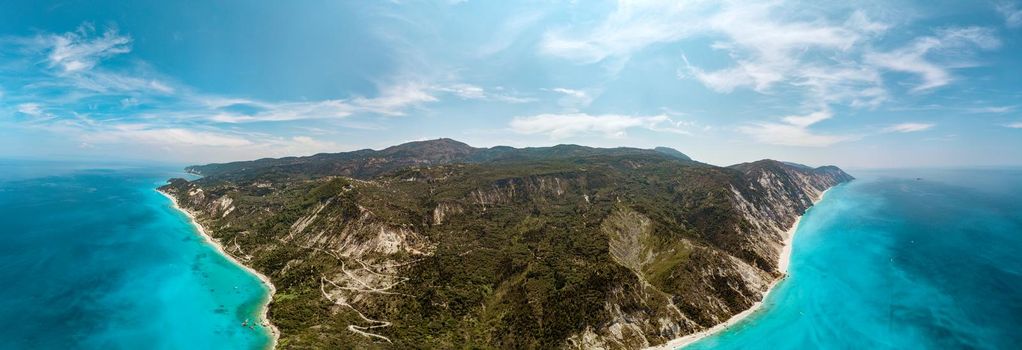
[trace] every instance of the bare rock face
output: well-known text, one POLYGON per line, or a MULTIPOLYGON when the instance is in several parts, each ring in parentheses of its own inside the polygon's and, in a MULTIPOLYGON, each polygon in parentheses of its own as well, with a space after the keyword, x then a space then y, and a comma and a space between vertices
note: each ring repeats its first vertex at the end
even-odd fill
POLYGON ((270 318, 281 329, 283 348, 535 348, 632 349, 651 346, 710 327, 752 306, 780 275, 777 264, 786 232, 824 190, 853 178, 834 166, 816 168, 767 160, 721 168, 696 162, 674 150, 600 149, 566 145, 547 148, 474 148, 450 139, 404 144, 385 149, 190 167, 206 177, 191 182, 176 178, 160 189, 176 198, 232 254, 271 278, 278 290, 270 309, 270 318))
POLYGON ((740 186, 731 187, 733 203, 749 225, 738 229, 750 240, 749 250, 757 257, 756 262, 760 268, 775 272, 782 241, 787 230, 792 227, 797 217, 801 216, 828 189, 843 182, 850 181, 854 178, 835 167, 831 166, 815 168, 769 160, 757 161, 759 162, 740 164, 731 167, 742 172, 748 180, 744 187, 740 186))

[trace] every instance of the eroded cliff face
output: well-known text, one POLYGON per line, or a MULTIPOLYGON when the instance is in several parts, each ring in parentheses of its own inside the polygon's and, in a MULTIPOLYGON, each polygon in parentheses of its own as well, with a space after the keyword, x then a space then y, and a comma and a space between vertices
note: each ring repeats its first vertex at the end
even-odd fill
MULTIPOLYGON (((177 179, 160 189, 176 197, 233 254, 270 277, 278 288, 269 315, 282 332, 281 348, 382 348, 435 347, 633 349, 654 345, 710 327, 753 305, 780 274, 776 265, 786 231, 824 190, 852 178, 835 167, 811 168, 766 160, 722 169, 658 152, 561 148, 544 153, 541 149, 475 149, 460 146, 443 157, 402 159, 393 151, 387 161, 413 165, 370 176, 293 176, 292 171, 235 172, 191 182, 177 179)), ((348 174, 359 173, 360 167, 334 163, 348 174)), ((317 167, 315 162, 302 160, 302 167, 317 167)), ((242 167, 227 165, 217 169, 238 169, 242 167)))
POLYGON ((819 199, 826 190, 838 184, 853 180, 851 176, 832 166, 813 168, 768 160, 731 166, 744 174, 744 186, 737 184, 730 187, 733 204, 748 224, 737 228, 750 243, 746 249, 754 257, 753 262, 761 269, 772 272, 777 270, 777 263, 784 237, 795 222, 796 218, 800 216, 819 199))

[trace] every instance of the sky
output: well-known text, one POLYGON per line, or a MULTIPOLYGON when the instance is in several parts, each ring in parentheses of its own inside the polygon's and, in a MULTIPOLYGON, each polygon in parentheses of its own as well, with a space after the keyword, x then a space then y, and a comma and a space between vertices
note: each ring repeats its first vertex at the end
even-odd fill
POLYGON ((518 147, 575 144, 600 147, 672 147, 706 163, 726 165, 766 158, 856 168, 998 166, 1022 166, 1022 0, 918 1, 616 1, 78 1, 3 1, 0 5, 0 157, 19 159, 98 159, 201 163, 381 148, 409 141, 448 137, 479 147, 506 145, 518 147))

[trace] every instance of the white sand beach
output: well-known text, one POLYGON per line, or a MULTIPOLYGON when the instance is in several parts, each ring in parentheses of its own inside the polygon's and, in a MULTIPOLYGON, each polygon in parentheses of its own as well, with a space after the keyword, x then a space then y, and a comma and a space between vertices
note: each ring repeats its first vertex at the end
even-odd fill
MULTIPOLYGON (((792 251, 792 243, 802 218, 800 215, 795 221, 791 228, 787 232, 779 258, 778 267, 779 271, 785 275, 772 282, 768 289, 763 295, 760 301, 755 303, 748 309, 733 316, 724 322, 708 329, 679 338, 674 339, 664 344, 646 348, 650 350, 658 350, 679 349, 691 344, 716 333, 727 329, 743 320, 757 311, 763 306, 763 302, 779 283, 787 277, 792 251)), ((813 203, 814 207, 825 196, 830 189, 826 189, 813 203)))
POLYGON ((263 325, 268 328, 272 336, 272 340, 267 349, 274 349, 279 340, 280 332, 269 320, 268 315, 268 307, 276 291, 275 287, 267 276, 242 263, 226 251, 220 242, 214 239, 197 221, 193 213, 179 206, 176 198, 164 192, 157 190, 157 192, 166 197, 172 202, 174 208, 180 211, 186 215, 206 242, 215 247, 218 252, 243 269, 260 279, 262 283, 268 287, 270 291, 267 295, 261 307, 259 325, 263 325))

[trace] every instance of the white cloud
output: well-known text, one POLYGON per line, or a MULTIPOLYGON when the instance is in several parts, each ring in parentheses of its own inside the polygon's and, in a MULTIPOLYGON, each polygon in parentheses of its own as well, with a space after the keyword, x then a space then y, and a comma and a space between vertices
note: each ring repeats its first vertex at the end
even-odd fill
POLYGON ((428 89, 440 92, 449 93, 462 99, 473 100, 479 100, 496 101, 508 103, 525 103, 535 101, 531 98, 521 97, 506 93, 503 88, 499 87, 495 89, 489 90, 479 86, 462 83, 434 86, 428 89))
POLYGON ((681 78, 694 78, 710 89, 722 93, 729 93, 740 88, 748 88, 761 93, 767 93, 779 83, 802 88, 813 105, 826 105, 834 103, 846 103, 855 107, 875 107, 889 98, 877 69, 862 65, 854 60, 855 48, 888 29, 888 25, 872 21, 862 12, 854 12, 841 23, 822 19, 785 20, 785 12, 792 10, 776 2, 766 4, 732 6, 710 18, 708 28, 725 36, 727 40, 714 43, 713 48, 727 52, 734 60, 734 66, 713 71, 707 71, 695 66, 683 55, 684 68, 678 73, 681 78))
POLYGON ((91 38, 95 30, 92 26, 87 24, 79 27, 77 31, 49 37, 51 48, 48 58, 50 66, 59 68, 65 73, 72 73, 90 70, 102 59, 125 53, 130 52, 131 37, 122 36, 114 29, 107 29, 101 37, 91 38))
POLYGON ((554 88, 549 90, 556 92, 572 97, 579 99, 585 99, 589 97, 584 91, 565 88, 554 88))
MULTIPOLYGON (((308 102, 269 103, 244 100, 239 100, 235 103, 223 105, 222 108, 238 105, 250 106, 260 110, 258 112, 246 114, 234 113, 222 111, 208 114, 206 118, 214 122, 229 123, 287 121, 307 119, 334 119, 347 117, 359 108, 341 100, 327 100, 308 102)), ((222 100, 215 103, 227 103, 231 100, 222 100)))
POLYGON ((543 114, 525 117, 516 117, 511 121, 510 126, 513 131, 522 134, 544 134, 554 139, 559 139, 582 134, 601 134, 606 137, 615 138, 625 137, 627 129, 640 128, 649 130, 687 134, 682 128, 683 124, 674 121, 666 115, 642 116, 619 115, 615 114, 593 115, 582 113, 573 113, 571 114, 543 114))
MULTIPOLYGON (((824 147, 843 142, 859 139, 859 135, 847 135, 819 134, 809 130, 811 126, 825 120, 831 119, 833 115, 828 109, 804 115, 794 115, 781 118, 781 122, 763 122, 753 123, 739 127, 738 131, 748 135, 758 142, 766 144, 809 147, 824 147)), ((933 128, 935 124, 923 123, 900 123, 883 128, 878 132, 887 133, 906 133, 923 131, 933 128)))
POLYGON ((1012 123, 1006 124, 1004 126, 1009 128, 1022 129, 1022 122, 1016 122, 1012 123))
POLYGON ((543 53, 586 63, 598 62, 611 57, 626 57, 646 47, 660 43, 667 43, 698 36, 724 36, 712 47, 729 53, 735 62, 735 66, 713 71, 706 71, 687 62, 683 76, 695 78, 711 89, 720 92, 730 92, 737 88, 746 87, 763 92, 774 84, 790 79, 806 66, 800 56, 810 49, 845 51, 868 36, 885 31, 888 25, 870 21, 862 12, 855 12, 843 22, 831 23, 821 18, 809 20, 783 20, 795 8, 785 7, 779 2, 756 4, 728 2, 722 3, 698 1, 688 2, 658 1, 619 1, 616 10, 593 28, 560 28, 547 32, 540 47, 543 53))
POLYGON ((17 106, 17 111, 20 113, 36 117, 44 116, 44 112, 39 104, 35 103, 22 103, 17 106))
POLYGON ((103 71, 97 69, 89 71, 62 77, 67 81, 63 82, 77 89, 90 91, 101 94, 128 93, 140 92, 162 94, 172 94, 176 90, 168 84, 155 79, 149 79, 128 75, 103 71))
POLYGON ((537 100, 531 97, 522 97, 514 95, 506 94, 496 94, 489 96, 491 100, 503 102, 508 103, 517 104, 534 102, 537 100))
MULTIPOLYGON (((735 1, 715 2, 627 1, 621 0, 613 12, 593 24, 556 28, 547 32, 540 46, 540 53, 584 63, 600 62, 612 58, 626 58, 648 47, 690 39, 715 39, 710 48, 728 55, 733 63, 722 68, 707 69, 683 54, 678 76, 683 79, 694 79, 713 91, 726 94, 744 88, 769 95, 779 85, 804 93, 803 107, 827 110, 836 103, 856 108, 875 108, 892 98, 885 83, 885 71, 909 73, 922 78, 911 90, 921 93, 953 82, 952 70, 978 65, 971 57, 979 50, 991 50, 1000 47, 1000 41, 992 29, 979 27, 953 27, 938 29, 931 35, 912 39, 905 46, 892 49, 876 49, 890 46, 888 42, 879 42, 900 18, 884 11, 872 11, 886 17, 889 21, 876 21, 863 8, 843 14, 798 2, 776 1, 753 4, 735 1)), ((811 132, 810 126, 831 116, 829 112, 819 112, 810 115, 789 117, 779 122, 750 123, 738 129, 758 141, 772 144, 824 146, 856 138, 852 136, 818 134, 811 132)))
POLYGON ((957 27, 945 28, 937 31, 937 38, 940 40, 940 49, 960 49, 975 46, 981 49, 990 50, 999 48, 1002 44, 1000 39, 996 36, 996 31, 990 28, 972 26, 970 27, 957 27))
POLYGON ((74 96, 80 100, 101 95, 124 93, 143 93, 172 94, 177 90, 168 83, 152 77, 146 77, 144 65, 137 66, 131 73, 112 71, 101 67, 102 61, 130 52, 132 39, 128 36, 119 34, 116 29, 107 29, 99 35, 91 24, 82 24, 76 31, 59 34, 49 34, 28 38, 18 38, 8 39, 13 45, 12 51, 19 52, 34 56, 45 55, 44 57, 31 57, 31 59, 42 59, 46 64, 47 69, 36 72, 40 78, 27 82, 23 87, 29 89, 38 89, 53 88, 67 91, 64 96, 74 96))
POLYGON ((141 103, 138 99, 133 97, 128 97, 130 98, 125 98, 121 99, 120 103, 123 109, 124 108, 129 108, 137 106, 141 104, 141 103))
POLYGON ((179 114, 180 119, 190 119, 197 118, 219 123, 280 122, 289 121, 323 119, 342 119, 358 113, 372 113, 390 116, 402 116, 406 114, 406 109, 424 102, 437 100, 432 97, 427 98, 412 94, 403 96, 392 95, 375 98, 368 98, 360 97, 350 100, 335 99, 304 102, 269 102, 249 100, 211 99, 208 108, 179 114), (251 107, 257 111, 247 113, 234 112, 225 109, 235 106, 251 107))
POLYGON ((557 28, 546 33, 540 44, 540 49, 543 53, 584 63, 598 62, 610 57, 625 57, 650 45, 675 41, 688 36, 698 31, 698 19, 704 10, 704 2, 700 1, 683 2, 677 1, 619 1, 616 10, 594 28, 590 30, 574 28, 557 28))
POLYGON ((833 115, 828 109, 804 115, 794 115, 781 118, 782 122, 768 122, 752 123, 738 128, 739 132, 749 135, 758 142, 766 144, 793 146, 818 147, 830 146, 837 143, 854 139, 855 137, 843 135, 830 135, 816 134, 809 130, 810 126, 824 120, 830 119, 833 115))
POLYGON ((871 20, 863 11, 854 11, 842 21, 834 21, 833 16, 807 11, 804 7, 779 1, 756 4, 725 2, 721 5, 699 1, 690 2, 620 1, 615 11, 591 28, 559 28, 547 32, 540 48, 543 53, 587 63, 596 62, 612 57, 626 57, 650 45, 672 42, 697 36, 723 36, 711 47, 729 53, 735 64, 730 67, 708 71, 693 64, 683 57, 685 68, 679 75, 696 79, 714 91, 728 93, 738 88, 749 88, 762 93, 781 82, 810 87, 815 95, 823 94, 832 100, 848 102, 856 106, 874 106, 887 98, 877 68, 919 74, 924 80, 916 89, 925 90, 945 85, 952 80, 948 69, 962 66, 963 62, 939 63, 925 57, 940 51, 958 56, 972 48, 988 50, 999 47, 1000 42, 990 29, 977 27, 947 28, 938 31, 936 35, 919 38, 906 47, 885 52, 875 52, 869 47, 872 40, 888 30, 892 25, 871 20), (864 51, 865 63, 859 60, 864 51), (868 90, 865 94, 853 93, 868 90))
POLYGON ((924 123, 901 123, 899 124, 892 125, 883 129, 884 132, 889 132, 906 133, 924 131, 930 129, 935 126, 934 124, 924 123))
POLYGON ((459 84, 446 87, 436 87, 418 83, 403 83, 383 87, 377 97, 370 98, 361 96, 350 99, 336 99, 302 102, 269 102, 244 99, 209 96, 199 96, 194 99, 206 109, 195 112, 201 117, 215 122, 229 123, 265 122, 313 119, 338 119, 347 117, 357 113, 370 113, 391 116, 405 116, 408 109, 439 100, 433 93, 440 92, 450 93, 467 99, 486 98, 496 98, 481 88, 466 84, 459 84), (258 110, 250 113, 231 112, 224 109, 234 106, 245 106, 258 110))
POLYGON ((876 52, 868 53, 865 57, 866 62, 873 65, 887 70, 917 74, 922 80, 920 84, 913 88, 913 91, 925 91, 946 85, 953 80, 949 70, 953 68, 970 66, 975 64, 965 61, 938 63, 926 57, 935 52, 942 51, 960 55, 975 47, 981 49, 988 50, 1000 47, 1000 41, 991 29, 976 27, 964 27, 962 28, 949 28, 938 31, 937 35, 922 37, 915 40, 908 46, 887 52, 876 52))
POLYGON ((349 148, 330 141, 323 141, 307 136, 294 136, 289 138, 272 139, 256 145, 258 152, 252 152, 256 154, 270 154, 276 156, 308 155, 327 152, 340 152, 349 148))
POLYGON ((145 153, 157 150, 166 150, 168 154, 159 154, 164 159, 171 158, 191 161, 208 160, 232 160, 262 157, 277 157, 341 151, 351 148, 329 141, 325 141, 302 135, 285 137, 255 132, 246 132, 238 130, 229 131, 212 127, 185 127, 168 124, 152 124, 141 122, 112 123, 93 120, 84 115, 76 115, 75 119, 58 120, 51 123, 30 125, 30 127, 48 131, 75 141, 81 148, 98 149, 123 149, 126 153, 139 152, 145 153))
POLYGON ((989 106, 985 107, 977 107, 964 109, 967 111, 973 113, 982 113, 1001 114, 1010 112, 1014 110, 1018 106, 989 106))
POLYGON ((371 112, 385 115, 398 116, 405 115, 405 108, 427 102, 432 102, 437 101, 437 98, 430 94, 428 85, 417 83, 408 82, 386 86, 382 88, 378 96, 373 98, 357 97, 351 100, 351 104, 356 106, 360 109, 371 112))
POLYGON ((594 99, 593 95, 587 91, 574 89, 564 88, 558 88, 548 89, 563 96, 558 100, 558 104, 562 106, 573 110, 581 107, 585 107, 591 104, 594 99))
POLYGON ((714 48, 728 52, 735 59, 735 66, 710 72, 688 65, 693 77, 715 91, 729 92, 739 87, 748 87, 760 92, 765 91, 775 84, 796 77, 805 65, 802 55, 812 49, 842 52, 849 49, 868 35, 885 30, 886 26, 871 22, 860 12, 856 12, 844 23, 830 23, 820 20, 812 21, 782 20, 785 9, 779 8, 778 3, 754 4, 745 4, 729 6, 708 19, 707 29, 725 36, 727 40, 714 44, 714 48))
POLYGON ((1015 28, 1022 27, 1022 10, 1018 3, 1010 1, 1001 1, 996 4, 995 9, 1004 17, 1005 25, 1011 28, 1015 28))
POLYGON ((223 108, 236 105, 258 104, 259 102, 250 99, 225 97, 219 96, 214 96, 198 96, 192 97, 196 102, 210 108, 223 108))
POLYGON ((833 116, 831 112, 826 110, 815 112, 805 115, 795 115, 783 117, 782 120, 786 123, 795 126, 805 128, 824 120, 829 119, 833 116))
MULTIPOLYGON (((62 106, 62 118, 57 118, 47 112, 39 104, 27 104, 19 107, 21 113, 38 117, 49 117, 46 122, 56 124, 73 124, 81 121, 69 120, 77 108, 95 108, 88 106, 74 106, 78 101, 108 97, 125 108, 159 97, 160 104, 147 104, 155 108, 142 114, 109 116, 116 120, 143 120, 169 123, 162 127, 127 130, 89 126, 91 132, 96 132, 108 139, 143 141, 167 139, 179 135, 182 142, 192 144, 200 143, 197 137, 208 137, 210 143, 218 145, 236 145, 245 139, 228 134, 192 130, 194 121, 206 121, 216 123, 236 123, 314 119, 337 119, 360 113, 396 116, 405 115, 408 109, 439 100, 437 93, 450 93, 463 98, 479 98, 481 93, 487 99, 518 103, 525 100, 517 97, 489 91, 467 84, 454 84, 450 90, 442 90, 435 85, 408 80, 395 84, 381 86, 377 95, 373 97, 360 96, 347 99, 291 102, 269 102, 238 98, 228 98, 197 93, 186 87, 179 89, 158 79, 147 77, 155 74, 143 70, 119 71, 104 69, 103 61, 112 57, 130 52, 131 38, 110 28, 99 35, 90 25, 84 25, 76 31, 57 35, 44 35, 10 41, 23 48, 20 52, 28 54, 46 53, 43 58, 50 70, 43 70, 24 87, 27 92, 54 90, 62 92, 60 97, 46 96, 50 104, 62 106), (176 124, 184 120, 190 124, 176 124)), ((34 93, 22 94, 21 98, 37 97, 34 93)), ((104 117, 101 113, 100 119, 92 122, 102 124, 104 117)))
POLYGON ((234 147, 252 145, 251 141, 241 137, 217 132, 201 131, 175 127, 161 127, 142 124, 118 124, 107 127, 103 127, 97 130, 88 130, 83 132, 82 136, 83 142, 90 144, 105 144, 112 143, 119 144, 132 143, 147 144, 170 145, 200 146, 234 147))
POLYGON ((104 69, 101 64, 104 59, 130 51, 131 38, 109 29, 98 37, 91 26, 84 25, 78 31, 59 35, 47 35, 10 41, 22 46, 26 54, 47 52, 45 59, 54 70, 43 70, 25 85, 26 93, 21 97, 34 97, 36 91, 61 91, 58 97, 47 96, 55 105, 72 106, 81 100, 109 98, 126 108, 156 98, 161 99, 159 104, 152 104, 157 110, 142 115, 128 116, 151 120, 205 120, 217 123, 236 123, 314 119, 337 119, 360 113, 394 116, 405 115, 408 110, 438 100, 437 93, 447 93, 470 99, 481 98, 516 103, 525 102, 525 99, 499 93, 491 93, 469 84, 455 84, 446 89, 426 83, 403 79, 398 83, 381 86, 374 97, 359 96, 343 99, 291 102, 269 102, 202 94, 185 87, 177 88, 159 79, 148 77, 157 75, 142 68, 129 72, 104 69))
POLYGON ((857 108, 865 107, 870 108, 876 107, 889 99, 889 93, 883 86, 881 74, 876 68, 857 66, 851 64, 827 66, 808 64, 797 73, 792 83, 793 85, 805 88, 807 92, 807 99, 815 103, 826 105, 844 103, 857 108))
MULTIPOLYGON (((781 75, 759 70, 764 67, 758 67, 748 63, 743 64, 738 67, 730 68, 711 72, 707 72, 690 64, 687 58, 683 56, 687 72, 694 78, 708 88, 719 93, 732 93, 736 88, 752 86, 761 91, 766 89, 769 84, 780 79, 781 75), (765 83, 759 84, 755 83, 756 79, 765 83)), ((679 73, 679 77, 684 78, 686 77, 684 73, 679 73)))
POLYGON ((454 94, 459 97, 466 99, 482 99, 486 97, 486 91, 481 87, 469 84, 455 84, 450 86, 438 88, 439 90, 449 92, 454 94))

